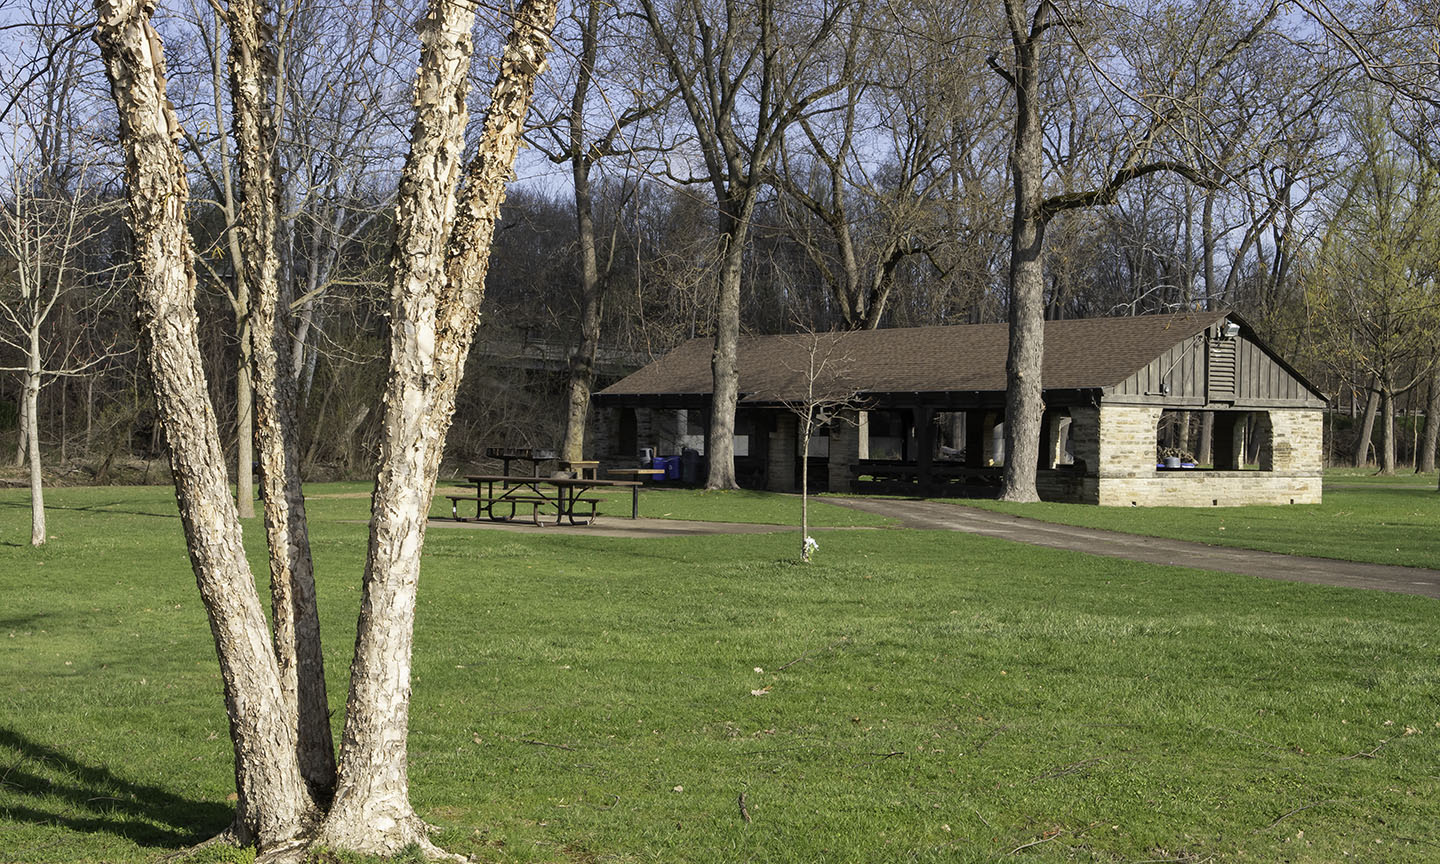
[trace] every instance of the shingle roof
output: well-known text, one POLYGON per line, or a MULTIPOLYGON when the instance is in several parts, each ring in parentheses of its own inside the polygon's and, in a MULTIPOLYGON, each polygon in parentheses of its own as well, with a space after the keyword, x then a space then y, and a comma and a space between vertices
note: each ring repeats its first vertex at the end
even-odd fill
MULTIPOLYGON (((747 401, 775 401, 800 397, 812 344, 818 353, 843 367, 847 389, 862 393, 1004 391, 1008 324, 981 324, 888 329, 839 333, 741 337, 738 349, 740 394, 747 401)), ((1053 321, 1045 323, 1043 385, 1046 390, 1102 388, 1120 383, 1168 349, 1225 316, 1223 312, 1053 321)), ((712 338, 695 338, 601 392, 602 396, 704 395, 712 392, 712 338)))

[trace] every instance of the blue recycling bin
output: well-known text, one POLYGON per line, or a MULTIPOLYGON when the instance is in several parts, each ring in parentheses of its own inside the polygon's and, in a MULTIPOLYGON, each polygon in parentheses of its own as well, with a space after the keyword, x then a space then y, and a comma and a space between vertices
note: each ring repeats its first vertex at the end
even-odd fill
POLYGON ((668 481, 677 481, 681 479, 682 475, 682 466, 681 457, 677 456, 656 456, 652 464, 652 467, 665 470, 664 479, 668 481))

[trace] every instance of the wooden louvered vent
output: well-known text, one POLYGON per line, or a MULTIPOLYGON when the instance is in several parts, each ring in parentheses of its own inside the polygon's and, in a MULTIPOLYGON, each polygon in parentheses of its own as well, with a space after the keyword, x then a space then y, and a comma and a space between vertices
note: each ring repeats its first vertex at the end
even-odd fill
POLYGON ((1233 400, 1236 395, 1237 362, 1236 360, 1238 339, 1217 339, 1210 342, 1208 379, 1209 389, 1209 398, 1213 400, 1233 400))

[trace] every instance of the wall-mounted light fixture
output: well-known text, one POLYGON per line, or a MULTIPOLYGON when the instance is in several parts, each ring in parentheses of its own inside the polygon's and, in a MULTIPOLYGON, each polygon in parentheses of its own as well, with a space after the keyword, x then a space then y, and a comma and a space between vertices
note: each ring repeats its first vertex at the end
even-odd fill
POLYGON ((1226 320, 1221 327, 1220 334, 1222 338, 1233 338, 1240 334, 1241 328, 1239 324, 1232 321, 1226 320))

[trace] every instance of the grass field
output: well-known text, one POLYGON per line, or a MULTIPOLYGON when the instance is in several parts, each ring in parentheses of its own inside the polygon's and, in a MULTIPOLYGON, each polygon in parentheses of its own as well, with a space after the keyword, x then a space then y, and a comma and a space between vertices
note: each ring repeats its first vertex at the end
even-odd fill
MULTIPOLYGON (((411 746, 412 796, 447 848, 494 862, 1093 861, 1433 862, 1440 859, 1440 609, 1434 600, 1274 582, 1102 559, 941 532, 842 529, 823 533, 816 564, 794 565, 794 533, 639 540, 440 529, 429 532, 418 610, 411 746)), ((52 491, 51 545, 30 550, 25 493, 0 492, 0 863, 151 861, 221 830, 231 817, 230 749, 213 652, 167 489, 103 488, 52 491)), ((363 487, 316 487, 310 504, 333 705, 342 705, 365 542, 363 487)), ((793 499, 670 493, 647 497, 663 512, 715 518, 794 511, 793 499)), ((817 520, 845 526, 860 517, 819 505, 817 520)), ((258 554, 259 523, 250 524, 246 539, 258 554)))
POLYGON ((1167 507, 1131 508, 1052 503, 1012 504, 995 501, 965 500, 957 503, 1064 524, 1283 553, 1368 562, 1440 569, 1440 493, 1436 493, 1436 474, 1404 474, 1391 477, 1374 476, 1374 472, 1345 469, 1326 473, 1323 503, 1315 505, 1197 508, 1167 507))

